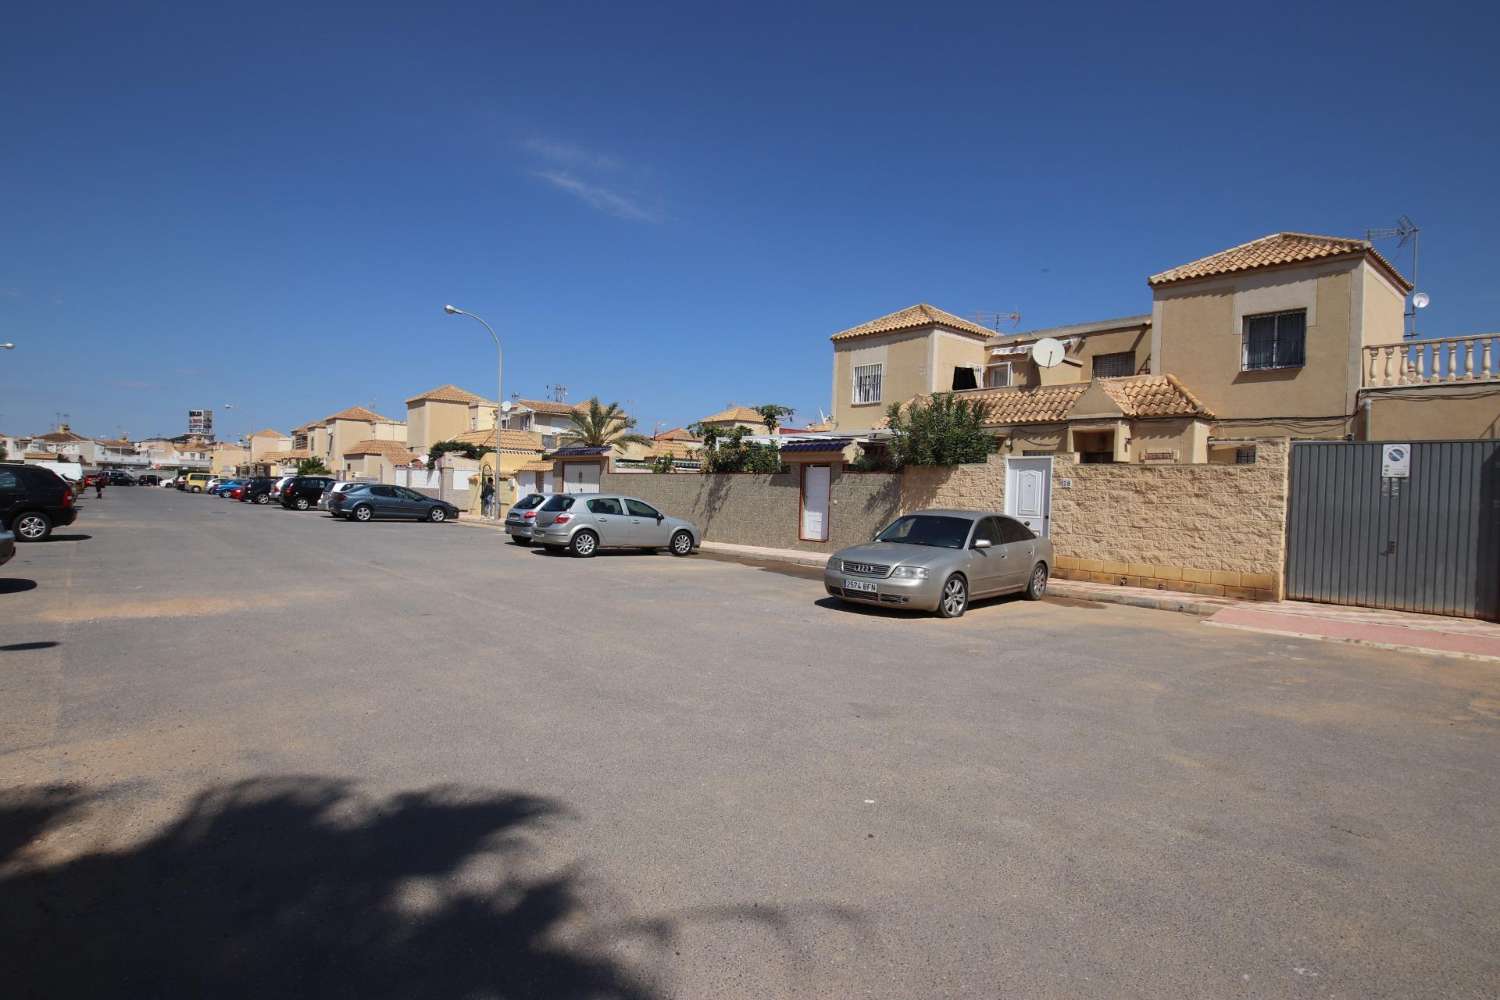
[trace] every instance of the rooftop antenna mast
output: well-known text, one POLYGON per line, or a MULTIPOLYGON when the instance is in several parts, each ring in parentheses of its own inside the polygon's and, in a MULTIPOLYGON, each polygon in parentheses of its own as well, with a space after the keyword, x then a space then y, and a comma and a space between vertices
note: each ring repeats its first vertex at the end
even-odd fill
POLYGON ((1411 278, 1413 289, 1403 315, 1406 322, 1404 336, 1408 339, 1415 339, 1418 335, 1416 325, 1417 311, 1430 305, 1430 297, 1427 293, 1416 290, 1419 274, 1419 240, 1420 228, 1409 216, 1402 214, 1395 227, 1371 228, 1366 230, 1365 239, 1370 242, 1387 239, 1397 239, 1397 249, 1412 245, 1412 265, 1411 278))
POLYGON ((561 403, 566 402, 568 387, 561 384, 550 384, 545 387, 552 395, 552 400, 561 403))
POLYGON ((973 320, 978 324, 993 329, 997 335, 1006 332, 1014 332, 1019 325, 1021 318, 1021 313, 1017 311, 1002 312, 984 310, 973 313, 973 320), (1001 329, 1008 324, 1008 331, 1001 329))

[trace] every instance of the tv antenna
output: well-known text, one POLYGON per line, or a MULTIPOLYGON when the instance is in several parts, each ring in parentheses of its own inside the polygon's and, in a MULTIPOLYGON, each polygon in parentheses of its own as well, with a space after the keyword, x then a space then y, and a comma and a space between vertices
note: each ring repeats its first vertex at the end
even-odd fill
POLYGON ((1011 332, 1015 331, 1019 325, 1021 318, 1021 313, 1017 311, 1002 312, 983 310, 973 313, 973 320, 978 324, 993 329, 997 334, 1003 332, 1002 327, 1008 324, 1011 332))
POLYGON ((1404 335, 1408 340, 1417 338, 1416 319, 1417 311, 1430 305, 1430 297, 1426 292, 1416 291, 1418 277, 1420 228, 1409 216, 1402 214, 1394 227, 1372 228, 1366 230, 1365 239, 1372 243, 1377 240, 1397 239, 1397 250, 1411 244, 1412 252, 1411 280, 1413 288, 1408 305, 1403 314, 1406 324, 1404 335))
POLYGON ((550 384, 545 387, 551 394, 553 401, 561 403, 566 401, 568 387, 560 384, 550 384))

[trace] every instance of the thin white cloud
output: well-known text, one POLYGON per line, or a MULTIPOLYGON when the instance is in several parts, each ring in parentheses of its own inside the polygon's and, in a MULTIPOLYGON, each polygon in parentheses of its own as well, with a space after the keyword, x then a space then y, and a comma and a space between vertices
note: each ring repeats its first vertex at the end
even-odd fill
POLYGON ((522 148, 540 158, 569 167, 614 170, 618 169, 623 165, 621 160, 616 157, 590 150, 576 144, 539 137, 534 137, 521 142, 522 148))
POLYGON ((598 184, 585 180, 565 171, 555 170, 539 170, 533 172, 535 176, 556 188, 576 197, 598 210, 624 220, 660 224, 663 220, 660 210, 647 208, 634 198, 598 184))

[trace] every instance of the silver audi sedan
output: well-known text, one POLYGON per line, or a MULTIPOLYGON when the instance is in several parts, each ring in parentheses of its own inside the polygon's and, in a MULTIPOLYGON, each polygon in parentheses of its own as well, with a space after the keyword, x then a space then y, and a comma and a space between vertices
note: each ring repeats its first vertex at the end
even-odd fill
POLYGON ((568 551, 579 557, 592 557, 600 548, 636 548, 652 551, 667 547, 675 556, 688 556, 702 540, 698 530, 690 521, 665 515, 640 499, 612 494, 551 495, 537 508, 529 539, 553 552, 568 551))
POLYGON ((935 611, 943 618, 962 616, 972 599, 1019 592, 1032 601, 1044 597, 1054 553, 1051 543, 1014 519, 999 513, 936 509, 903 515, 879 533, 873 542, 843 549, 832 556, 825 567, 826 592, 842 600, 891 607, 935 611))

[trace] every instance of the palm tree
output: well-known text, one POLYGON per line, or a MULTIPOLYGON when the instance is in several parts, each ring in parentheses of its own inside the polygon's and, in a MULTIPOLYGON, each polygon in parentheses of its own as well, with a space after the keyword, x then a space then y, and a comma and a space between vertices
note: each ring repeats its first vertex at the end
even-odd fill
POLYGON ((764 404, 755 408, 767 429, 768 434, 775 434, 782 419, 791 417, 795 412, 793 408, 778 404, 764 404))
POLYGON ((643 435, 631 432, 637 422, 625 414, 616 401, 603 406, 597 397, 592 397, 586 407, 572 410, 568 415, 573 427, 561 434, 562 444, 595 447, 615 447, 633 444, 650 444, 651 440, 643 435))

